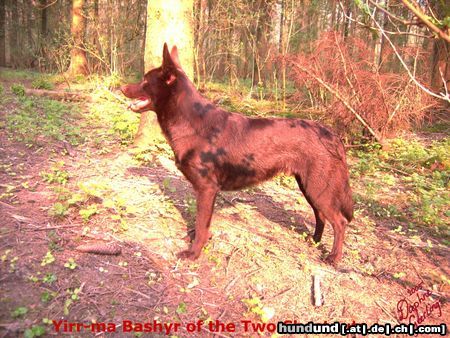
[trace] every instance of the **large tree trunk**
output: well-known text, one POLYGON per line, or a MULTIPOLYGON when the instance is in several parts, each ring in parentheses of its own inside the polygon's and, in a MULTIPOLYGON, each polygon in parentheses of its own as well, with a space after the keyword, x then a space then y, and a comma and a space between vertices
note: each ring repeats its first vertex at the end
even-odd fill
POLYGON ((0 0, 0 66, 4 67, 5 65, 6 67, 6 31, 5 8, 5 1, 7 0, 0 0))
POLYGON ((86 53, 82 48, 83 46, 84 36, 86 25, 85 19, 83 15, 83 8, 85 0, 73 0, 72 11, 72 21, 71 32, 73 40, 73 46, 71 52, 71 60, 69 68, 67 72, 70 76, 77 75, 83 75, 88 73, 88 66, 87 62, 86 53))
POLYGON ((162 61, 162 51, 165 41, 170 46, 177 45, 179 53, 179 59, 184 70, 190 79, 193 79, 194 61, 193 8, 193 0, 149 0, 147 8, 147 22, 146 43, 144 59, 146 71, 156 66, 160 66, 162 61))
MULTIPOLYGON (((161 65, 162 61, 162 52, 164 43, 167 42, 170 48, 174 45, 178 46, 179 57, 181 65, 188 76, 191 80, 193 79, 194 61, 193 6, 195 1, 191 0, 148 0, 147 9, 147 25, 144 62, 146 71, 161 65)), ((138 147, 144 147, 152 143, 155 137, 157 130, 154 113, 150 112, 145 112, 141 114, 140 123, 134 145, 138 147)))

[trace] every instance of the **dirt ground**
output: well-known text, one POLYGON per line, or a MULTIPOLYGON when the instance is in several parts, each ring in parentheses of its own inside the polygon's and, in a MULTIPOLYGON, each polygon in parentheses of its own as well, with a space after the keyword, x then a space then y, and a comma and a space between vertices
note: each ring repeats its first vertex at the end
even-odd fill
MULTIPOLYGON (((146 163, 137 157, 130 147, 123 146, 113 137, 103 139, 100 147, 95 135, 107 133, 108 127, 89 130, 91 137, 77 147, 53 140, 42 140, 37 144, 27 145, 15 139, 13 133, 5 128, 7 115, 15 113, 16 103, 11 99, 0 106, 0 337, 35 336, 74 336, 155 337, 168 335, 174 337, 235 337, 278 336, 273 330, 279 321, 330 323, 397 325, 417 321, 423 325, 449 324, 449 249, 423 232, 419 243, 395 230, 399 224, 393 219, 376 220, 359 205, 347 232, 342 263, 336 268, 323 263, 333 241, 332 228, 327 225, 322 242, 316 247, 304 238, 314 231, 313 212, 292 182, 278 179, 244 191, 221 194, 217 201, 212 223, 213 236, 199 259, 194 262, 178 260, 175 254, 188 246, 184 239, 195 218, 194 194, 190 185, 177 170, 169 153, 157 150, 146 163), (74 250, 77 246, 91 243, 112 243, 122 251, 119 255, 92 254, 74 250), (78 196, 79 202, 72 204, 63 217, 50 216, 54 206, 65 193, 78 196), (66 184, 44 181, 42 173, 49 172, 60 162, 60 170, 69 173, 66 184), (316 307, 314 293, 319 281, 322 304, 316 307), (82 209, 94 212, 83 218, 82 209), (145 323, 151 332, 141 332, 145 323), (36 327, 46 328, 42 335, 36 327)), ((81 116, 91 108, 83 105, 81 116)), ((300 336, 317 337, 325 335, 309 334, 300 336)), ((359 184, 351 182, 356 192, 359 184)))

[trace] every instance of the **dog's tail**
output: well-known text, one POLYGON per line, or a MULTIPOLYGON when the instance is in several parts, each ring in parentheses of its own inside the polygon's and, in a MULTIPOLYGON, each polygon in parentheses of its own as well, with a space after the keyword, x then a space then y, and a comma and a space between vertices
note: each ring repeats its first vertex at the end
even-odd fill
POLYGON ((352 221, 354 214, 353 216, 354 208, 354 202, 352 196, 352 192, 347 179, 347 181, 344 190, 343 199, 341 202, 341 212, 343 216, 344 216, 349 223, 352 221))

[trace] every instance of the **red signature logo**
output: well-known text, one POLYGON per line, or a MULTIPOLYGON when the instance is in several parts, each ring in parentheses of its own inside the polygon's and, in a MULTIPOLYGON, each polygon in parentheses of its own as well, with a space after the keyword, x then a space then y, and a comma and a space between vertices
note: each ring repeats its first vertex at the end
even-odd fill
POLYGON ((411 301, 410 299, 404 298, 398 301, 397 306, 398 319, 401 321, 407 319, 411 323, 415 324, 416 326, 422 323, 434 313, 436 313, 439 318, 442 314, 440 301, 438 300, 436 301, 431 298, 432 292, 423 288, 424 281, 422 281, 414 287, 407 289, 408 295, 414 297, 411 297, 415 300, 411 301))

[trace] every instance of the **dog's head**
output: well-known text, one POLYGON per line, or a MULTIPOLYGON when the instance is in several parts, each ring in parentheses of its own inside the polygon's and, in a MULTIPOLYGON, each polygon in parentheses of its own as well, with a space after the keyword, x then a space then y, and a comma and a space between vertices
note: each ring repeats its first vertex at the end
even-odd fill
POLYGON ((120 88, 123 94, 128 98, 137 99, 128 107, 133 111, 141 113, 146 111, 153 110, 168 99, 177 81, 177 78, 184 73, 180 65, 178 55, 178 51, 176 46, 173 47, 170 53, 169 52, 167 44, 165 42, 163 49, 163 60, 161 66, 153 69, 146 73, 142 82, 135 84, 125 85, 120 88))

